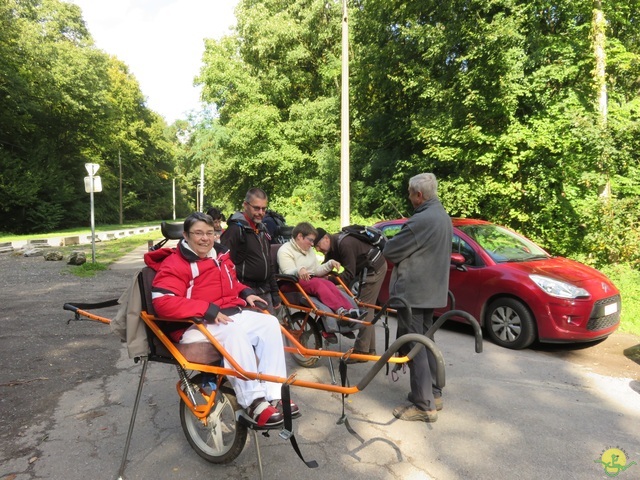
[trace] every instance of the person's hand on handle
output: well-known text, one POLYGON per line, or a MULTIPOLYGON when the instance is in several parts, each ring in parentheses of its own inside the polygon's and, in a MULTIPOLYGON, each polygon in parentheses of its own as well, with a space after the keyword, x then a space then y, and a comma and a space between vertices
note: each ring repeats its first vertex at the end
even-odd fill
POLYGON ((246 300, 249 305, 256 308, 260 309, 265 310, 269 307, 266 301, 257 295, 249 295, 246 300))

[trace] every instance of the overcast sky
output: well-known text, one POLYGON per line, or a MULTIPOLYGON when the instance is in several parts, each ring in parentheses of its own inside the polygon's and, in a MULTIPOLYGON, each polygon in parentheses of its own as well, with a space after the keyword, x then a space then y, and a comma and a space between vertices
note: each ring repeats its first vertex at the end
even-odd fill
POLYGON ((67 0, 80 6, 87 26, 98 48, 114 55, 128 65, 140 84, 141 90, 147 98, 147 106, 162 115, 169 124, 180 118, 185 118, 190 111, 200 109, 199 96, 200 90, 193 86, 193 78, 199 73, 204 46, 203 38, 218 38, 228 33, 235 20, 233 11, 238 0, 67 0))

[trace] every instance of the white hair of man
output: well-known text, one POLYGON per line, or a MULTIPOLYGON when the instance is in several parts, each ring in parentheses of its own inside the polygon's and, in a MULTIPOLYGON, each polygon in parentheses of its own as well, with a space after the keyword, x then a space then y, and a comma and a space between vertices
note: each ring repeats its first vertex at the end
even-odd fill
POLYGON ((438 183, 434 174, 432 173, 421 173, 411 178, 409 181, 408 187, 411 192, 421 192, 425 199, 437 198, 437 189, 438 183))

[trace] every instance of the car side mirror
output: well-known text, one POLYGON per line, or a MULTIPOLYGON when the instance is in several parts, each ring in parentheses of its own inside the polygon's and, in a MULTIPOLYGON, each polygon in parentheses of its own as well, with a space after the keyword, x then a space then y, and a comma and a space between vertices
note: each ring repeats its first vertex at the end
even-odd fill
POLYGON ((463 271, 467 271, 467 266, 466 268, 465 261, 466 261, 463 255, 459 253, 452 253, 451 256, 451 263, 455 266, 457 270, 463 271))

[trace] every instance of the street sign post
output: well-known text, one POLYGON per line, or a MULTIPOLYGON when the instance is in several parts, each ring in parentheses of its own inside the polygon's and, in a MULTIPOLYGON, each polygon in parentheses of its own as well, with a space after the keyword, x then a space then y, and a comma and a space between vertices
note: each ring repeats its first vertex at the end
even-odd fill
MULTIPOLYGON (((92 263, 95 263, 95 229, 94 206, 94 177, 98 170, 100 166, 98 164, 90 163, 85 163, 85 168, 89 174, 89 178, 90 208, 91 226, 92 238, 92 263)), ((100 192, 101 190, 101 182, 99 182, 99 177, 96 178, 100 184, 100 192)), ((86 181, 85 184, 86 187, 86 181)))

